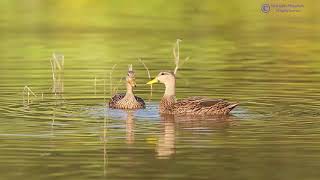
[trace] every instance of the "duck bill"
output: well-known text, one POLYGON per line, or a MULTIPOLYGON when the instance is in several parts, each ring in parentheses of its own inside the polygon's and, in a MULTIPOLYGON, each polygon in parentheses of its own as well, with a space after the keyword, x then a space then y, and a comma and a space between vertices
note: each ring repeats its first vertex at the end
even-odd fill
POLYGON ((129 80, 128 82, 132 87, 136 87, 136 83, 134 79, 129 80))
POLYGON ((154 79, 146 83, 149 85, 151 85, 155 83, 159 83, 158 82, 157 78, 154 78, 154 79))
POLYGON ((132 87, 136 87, 136 82, 132 81, 134 82, 130 82, 130 84, 132 87))

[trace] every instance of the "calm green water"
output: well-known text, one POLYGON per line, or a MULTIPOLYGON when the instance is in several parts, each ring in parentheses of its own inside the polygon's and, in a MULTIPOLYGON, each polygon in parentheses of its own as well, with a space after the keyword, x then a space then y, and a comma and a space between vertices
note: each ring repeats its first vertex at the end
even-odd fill
POLYGON ((306 1, 303 12, 292 14, 265 14, 260 11, 261 2, 257 1, 157 1, 136 3, 130 2, 79 0, 75 1, 5 0, 0 2, 0 76, 0 179, 172 179, 318 179, 320 175, 320 125, 319 121, 320 111, 320 34, 319 3, 306 1), (146 109, 133 112, 124 112, 120 110, 107 110, 104 99, 110 97, 110 85, 109 74, 113 65, 117 64, 112 74, 112 87, 123 91, 124 87, 118 80, 126 74, 127 65, 132 63, 137 75, 137 86, 136 94, 146 99, 150 98, 147 73, 137 58, 142 58, 154 76, 161 70, 174 70, 172 47, 177 38, 181 38, 181 58, 191 57, 178 72, 177 89, 178 98, 200 95, 216 98, 224 98, 241 103, 231 117, 206 119, 161 117, 157 112, 157 103, 163 92, 163 85, 154 86, 153 95, 146 109), (52 82, 50 61, 53 52, 65 54, 63 98, 51 94, 52 82), (31 104, 23 100, 23 88, 26 84, 36 93, 37 97, 31 97, 31 104))

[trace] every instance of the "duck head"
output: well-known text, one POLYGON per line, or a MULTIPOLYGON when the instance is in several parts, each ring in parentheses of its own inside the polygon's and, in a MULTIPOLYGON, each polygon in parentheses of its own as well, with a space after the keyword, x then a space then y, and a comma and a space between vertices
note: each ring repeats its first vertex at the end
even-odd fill
POLYGON ((132 68, 132 65, 130 65, 129 68, 126 78, 126 80, 127 84, 133 88, 134 87, 136 87, 135 77, 135 73, 132 68))
POLYGON ((171 72, 167 72, 163 71, 165 72, 160 72, 154 79, 146 83, 150 85, 155 83, 159 83, 165 84, 166 89, 165 90, 165 96, 174 96, 175 94, 175 86, 176 80, 175 75, 171 72))

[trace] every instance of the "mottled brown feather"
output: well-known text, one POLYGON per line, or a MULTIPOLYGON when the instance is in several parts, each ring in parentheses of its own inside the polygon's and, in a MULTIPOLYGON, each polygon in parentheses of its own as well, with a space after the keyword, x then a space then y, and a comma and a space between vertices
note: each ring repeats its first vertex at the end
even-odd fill
POLYGON ((120 93, 115 95, 110 99, 109 103, 109 107, 111 108, 118 109, 138 109, 145 108, 145 103, 143 99, 135 95, 133 99, 128 99, 124 100, 126 94, 124 93, 120 93))
POLYGON ((131 66, 130 64, 128 73, 126 77, 127 92, 126 93, 122 93, 116 94, 112 97, 110 98, 109 105, 110 108, 121 109, 138 109, 145 108, 145 104, 143 99, 139 97, 133 95, 133 87, 137 86, 136 85, 135 80, 135 74, 133 70, 132 69, 132 64, 131 66))
POLYGON ((164 96, 161 101, 160 104, 160 113, 169 114, 180 114, 201 115, 225 115, 229 113, 232 109, 238 105, 238 104, 234 103, 230 103, 224 100, 220 99, 211 99, 204 97, 191 97, 184 99, 183 99, 176 101, 175 102, 174 97, 166 97, 164 96))

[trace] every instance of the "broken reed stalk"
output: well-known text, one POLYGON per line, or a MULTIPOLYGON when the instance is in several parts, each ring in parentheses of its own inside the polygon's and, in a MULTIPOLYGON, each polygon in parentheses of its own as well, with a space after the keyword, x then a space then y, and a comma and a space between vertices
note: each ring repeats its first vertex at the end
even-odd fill
POLYGON ((50 59, 52 74, 52 78, 53 82, 52 91, 55 95, 58 94, 60 94, 64 92, 64 84, 63 80, 64 68, 64 55, 60 55, 53 53, 52 58, 50 59))
POLYGON ((110 88, 110 99, 112 97, 113 93, 112 80, 112 74, 117 64, 114 64, 109 73, 110 88))
POLYGON ((147 72, 149 80, 150 79, 151 81, 151 77, 150 72, 148 68, 145 63, 140 59, 142 58, 139 58, 139 60, 143 65, 147 72))
POLYGON ((173 47, 173 51, 175 66, 174 72, 175 76, 179 67, 180 55, 180 51, 179 53, 180 49, 180 42, 183 40, 177 39, 176 42, 173 47))
POLYGON ((176 42, 173 47, 173 52, 174 60, 175 64, 174 75, 176 75, 179 68, 180 67, 187 61, 189 60, 189 57, 186 57, 182 63, 180 63, 180 42, 182 41, 181 39, 177 39, 176 42))
POLYGON ((30 94, 34 96, 34 97, 38 97, 37 96, 28 86, 25 86, 23 90, 23 104, 25 100, 25 95, 27 95, 27 103, 29 106, 30 102, 30 94))
POLYGON ((118 83, 114 89, 115 95, 117 93, 119 85, 122 83, 123 77, 121 77, 118 83))
POLYGON ((182 63, 181 62, 180 67, 186 63, 190 58, 191 57, 186 57, 182 63))
MULTIPOLYGON (((149 80, 151 80, 151 75, 149 69, 146 65, 141 59, 142 58, 137 59, 142 63, 147 72, 149 80)), ((150 88, 150 100, 152 96, 152 93, 153 87, 151 83, 150 88)))

